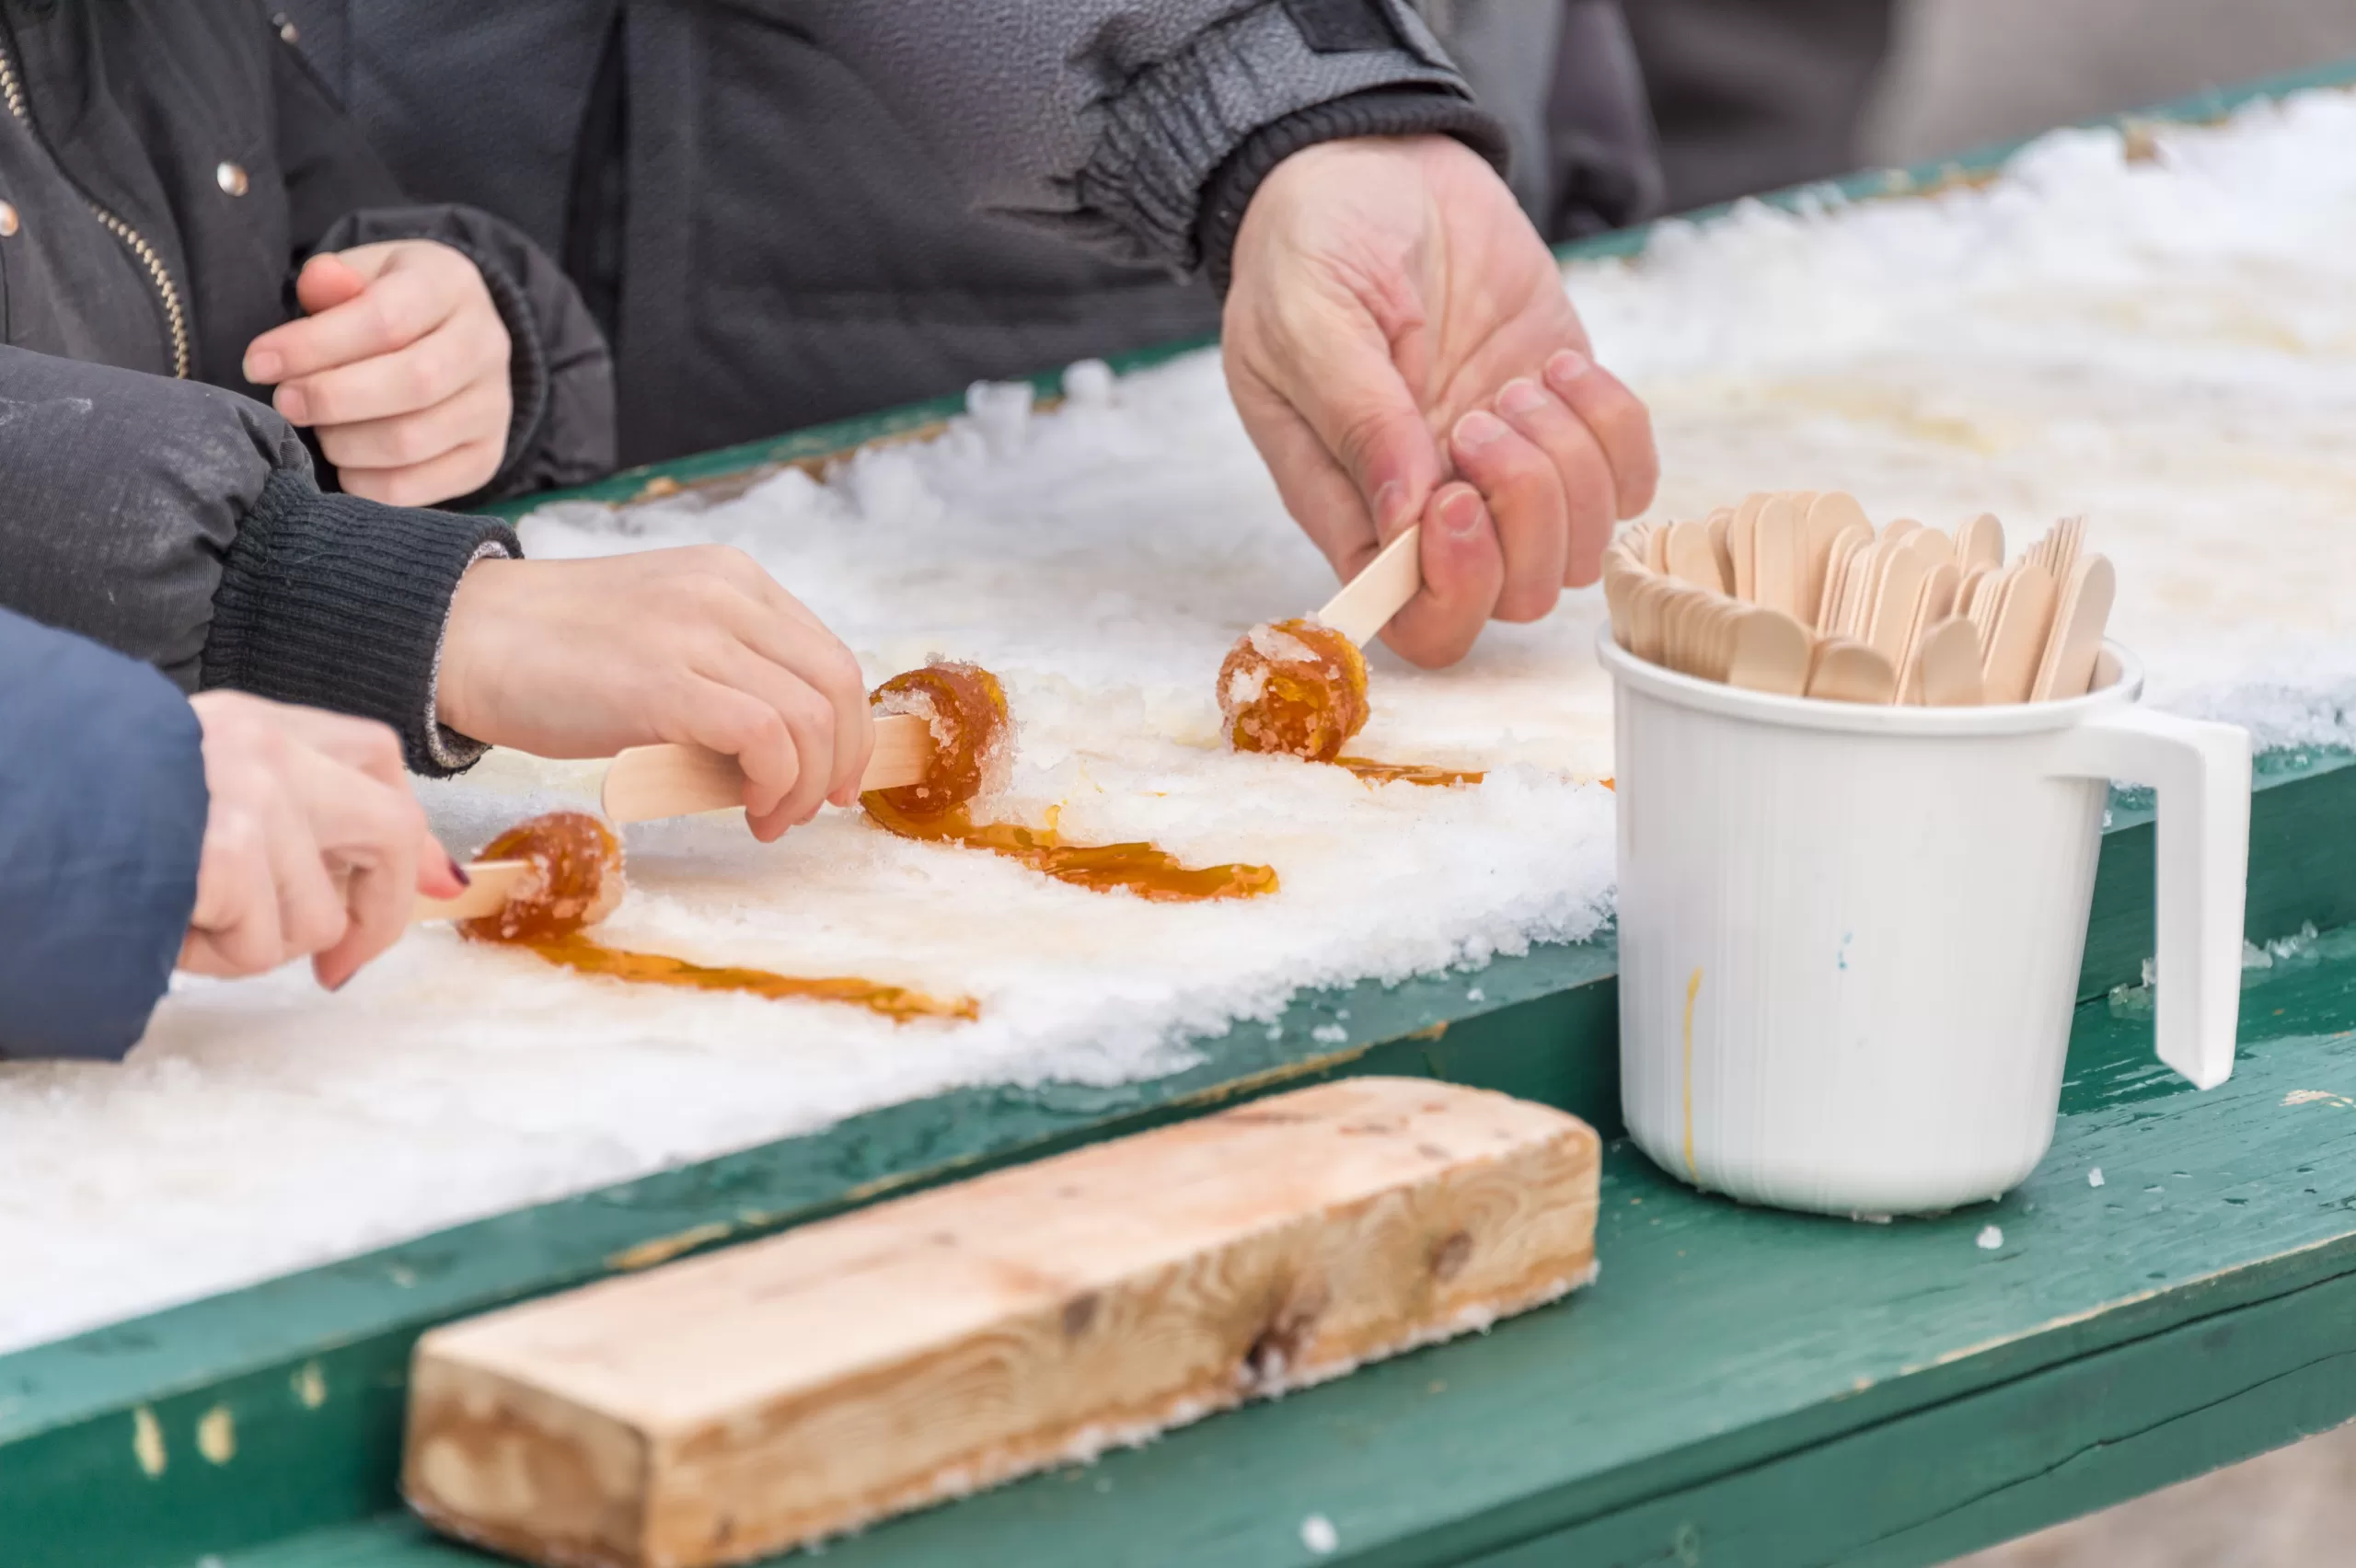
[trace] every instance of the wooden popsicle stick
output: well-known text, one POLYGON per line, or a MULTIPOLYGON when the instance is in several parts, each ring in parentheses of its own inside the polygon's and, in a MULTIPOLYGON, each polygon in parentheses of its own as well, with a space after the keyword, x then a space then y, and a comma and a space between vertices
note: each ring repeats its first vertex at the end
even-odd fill
POLYGON ((1422 585, 1419 559, 1420 525, 1401 533, 1315 613, 1316 621, 1363 647, 1418 593, 1422 585))
POLYGON ((1930 627, 1950 617, 1960 573, 1953 561, 1940 561, 1926 574, 1910 621, 1904 647, 1898 659, 1900 701, 1918 701, 1921 686, 1918 661, 1923 639, 1930 627))
POLYGON ((1807 507, 1801 529, 1807 567, 1800 588, 1799 605, 1805 620, 1812 626, 1821 626, 1827 580, 1833 567, 1833 556, 1839 541, 1854 528, 1861 528, 1870 539, 1871 526, 1861 506, 1845 492, 1835 491, 1818 494, 1807 507))
POLYGON ((415 900, 410 918, 410 923, 467 920, 491 914, 502 908, 516 890, 532 873, 531 862, 521 859, 470 862, 466 869, 471 882, 459 895, 444 901, 420 896, 415 900))
POLYGON ((1793 508, 1796 517, 1803 521, 1820 492, 1810 490, 1791 490, 1774 493, 1793 508))
POLYGON ((1932 570, 1921 555, 1902 548, 1887 561, 1862 640, 1889 663, 1894 673, 1900 668, 1921 596, 1932 570))
POLYGON ((1647 574, 1650 570, 1645 559, 1641 541, 1634 535, 1623 534, 1605 551, 1602 563, 1607 581, 1616 571, 1637 574, 1647 574))
POLYGON ((2074 515, 2061 520, 2055 526, 2053 558, 2049 568, 2058 583, 2066 582, 2082 552, 2085 520, 2083 515, 2074 515))
POLYGON ((1660 653, 1657 662, 1665 667, 1681 674, 1689 674, 1687 621, 1698 596, 1698 591, 1676 577, 1667 579, 1660 614, 1660 653))
POLYGON ((1734 656, 1737 631, 1744 616, 1750 612, 1738 601, 1724 596, 1712 600, 1706 628, 1708 639, 1705 669, 1707 678, 1723 683, 1727 680, 1734 656))
MULTIPOLYGON (((609 764, 601 790, 601 806, 609 822, 622 824, 740 806, 744 799, 745 778, 734 758, 694 745, 659 744, 626 749, 609 764)), ((928 721, 915 714, 880 715, 875 721, 875 748, 860 783, 861 790, 896 788, 921 781, 930 765, 933 743, 928 721)))
POLYGON ((1759 511, 1753 532, 1753 597, 1759 605, 1796 619, 1798 615, 1800 588, 1805 576, 1801 516, 1787 499, 1778 496, 1770 499, 1759 511))
POLYGON ((1727 544, 1732 570, 1732 591, 1735 597, 1748 601, 1755 599, 1755 544, 1757 521, 1767 497, 1755 493, 1746 499, 1729 524, 1727 544))
POLYGON ((1859 549, 1848 563, 1833 624, 1824 628, 1827 634, 1851 640, 1860 640, 1869 620, 1874 585, 1888 559, 1889 548, 1877 539, 1859 549))
POLYGON ((1808 678, 1812 649, 1808 631, 1793 617, 1770 607, 1759 606, 1743 613, 1736 623, 1732 648, 1725 680, 1728 686, 1781 695, 1798 696, 1805 691, 1808 678))
POLYGON ((1660 663, 1663 656, 1662 625, 1668 580, 1660 576, 1648 574, 1634 581, 1631 594, 1631 653, 1648 663, 1660 663))
POLYGON ((1845 634, 1855 640, 1867 640, 1890 564, 1906 554, 1906 541, 1912 533, 1920 531, 1920 525, 1901 518, 1886 528, 1865 562, 1867 572, 1845 634))
POLYGON ((2060 699, 2083 696, 2087 691, 2101 648, 2102 631, 2115 597, 2116 577, 2110 562, 2101 554, 2080 556, 2062 591, 2053 624, 2030 694, 2030 700, 2060 699))
POLYGON ((1993 567, 2002 565, 2004 545, 2002 525, 1993 514, 1983 513, 1967 522, 1958 528, 1956 538, 1956 557, 1969 568, 1993 567))
POLYGON ((1669 574, 1714 594, 1725 594, 1728 586, 1721 577, 1716 552, 1711 543, 1707 524, 1687 520, 1670 525, 1667 548, 1669 574))
POLYGON ((1645 536, 1646 565, 1652 571, 1664 573, 1668 571, 1666 554, 1667 530, 1662 525, 1647 525, 1645 536))
POLYGON ((2012 565, 1997 569, 1982 582, 1973 600, 1970 617, 1980 638, 1983 667, 2004 596, 2009 591, 2012 580, 2027 562, 2016 562, 2012 565))
POLYGON ((1887 660, 1867 646, 1844 639, 1830 643, 1821 650, 1809 674, 1807 695, 1812 698, 1888 706, 1896 694, 1896 674, 1887 660))
POLYGON ((1857 559, 1872 547, 1873 536, 1869 525, 1854 524, 1845 526, 1832 543, 1812 624, 1819 633, 1833 633, 1842 612, 1848 574, 1857 559))
POLYGON ((1905 537, 1905 546, 1909 550, 1921 556, 1934 566, 1955 559, 1954 542, 1941 531, 1923 526, 1905 537))
POLYGON ((1983 663, 1987 702, 2010 705, 2028 700, 2050 633, 2059 591, 2053 578, 2034 561, 2024 561, 2015 570, 2004 592, 1983 663))
POLYGON ((1713 511, 1707 519, 1706 525, 1710 540, 1727 592, 1731 592, 1733 582, 1733 563, 1728 539, 1734 514, 1733 509, 1722 507, 1713 511))
POLYGON ((1969 620, 1971 616, 1975 600, 1983 584, 1992 582, 2000 568, 1984 565, 1967 567, 1958 584, 1955 605, 1955 616, 1969 620))
POLYGON ((1637 570, 1616 564, 1613 556, 1607 554, 1603 583, 1607 606, 1616 641, 1623 650, 1632 647, 1632 632, 1630 612, 1634 585, 1641 577, 1637 570))
POLYGON ((1969 621, 1955 616, 1939 621, 1924 634, 1918 662, 1922 701, 1928 706, 1978 706, 1983 701, 1983 680, 1977 633, 1969 621))

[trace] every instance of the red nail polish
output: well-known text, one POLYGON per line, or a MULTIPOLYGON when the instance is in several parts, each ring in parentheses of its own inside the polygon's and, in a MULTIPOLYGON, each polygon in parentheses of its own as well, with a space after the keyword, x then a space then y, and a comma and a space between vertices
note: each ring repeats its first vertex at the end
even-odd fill
POLYGON ((453 858, 449 861, 449 868, 452 877, 463 887, 471 886, 471 877, 463 866, 453 858))

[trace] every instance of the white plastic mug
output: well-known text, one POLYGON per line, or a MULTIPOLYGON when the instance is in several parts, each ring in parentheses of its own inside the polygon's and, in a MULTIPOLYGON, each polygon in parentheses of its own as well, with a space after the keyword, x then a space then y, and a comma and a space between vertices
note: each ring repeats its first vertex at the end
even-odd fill
POLYGON ((2246 733, 2140 709, 2141 670, 2119 649, 2107 649, 2092 694, 2066 701, 1978 708, 1875 707, 1770 696, 1688 677, 1635 659, 1604 636, 1599 656, 1615 682, 1622 1098, 1630 1135, 1660 1167, 1699 1186, 1755 1203, 1871 1216, 1937 1210, 2003 1194, 2033 1170, 2052 1139, 2109 779, 2157 790, 2157 1055, 2204 1090, 2230 1074, 2238 1013, 2250 782, 2246 733))

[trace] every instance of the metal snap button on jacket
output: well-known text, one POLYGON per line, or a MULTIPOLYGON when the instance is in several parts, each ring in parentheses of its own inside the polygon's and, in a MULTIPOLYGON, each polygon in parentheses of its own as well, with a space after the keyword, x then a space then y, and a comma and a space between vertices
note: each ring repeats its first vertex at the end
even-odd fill
POLYGON ((18 213, 12 203, 0 200, 0 238, 12 236, 17 233, 20 224, 18 213))
POLYGON ((216 180, 221 190, 233 197, 240 197, 247 193, 248 187, 248 177, 241 165, 225 160, 216 168, 216 180))

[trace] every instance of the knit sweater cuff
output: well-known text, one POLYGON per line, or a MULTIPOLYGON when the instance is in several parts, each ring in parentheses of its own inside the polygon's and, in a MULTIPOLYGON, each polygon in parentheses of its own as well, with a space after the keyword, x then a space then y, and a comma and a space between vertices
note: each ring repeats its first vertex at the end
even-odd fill
POLYGON ((539 324, 521 284, 492 257, 480 248, 448 237, 440 242, 466 256, 475 265, 510 340, 511 419, 499 468, 489 481, 470 496, 451 504, 466 506, 505 496, 517 487, 514 482, 539 442, 551 405, 551 376, 539 324))
POLYGON ((387 506, 352 496, 322 494, 302 473, 282 469, 271 475, 224 562, 202 663, 203 686, 230 686, 265 698, 378 720, 398 732, 410 768, 434 778, 460 771, 486 748, 438 723, 435 708, 436 674, 445 621, 459 577, 482 555, 521 556, 514 530, 495 518, 387 506))
POLYGON ((1222 298, 1230 285, 1233 248, 1250 201, 1276 166, 1297 152, 1324 142, 1359 137, 1446 134, 1461 141, 1504 174, 1508 139, 1502 124, 1461 95, 1426 88, 1385 88, 1317 105, 1263 127, 1247 139, 1218 168, 1205 190, 1195 240, 1205 271, 1222 298))
POLYGON ((1202 199, 1213 176, 1248 140, 1295 115, 1382 88, 1469 102, 1469 87, 1407 0, 1262 0, 1206 29, 1172 56, 1139 73, 1095 107, 1101 122, 1091 156, 1072 179, 1072 193, 1085 220, 1080 237, 1115 259, 1190 270, 1196 265, 1202 199))

